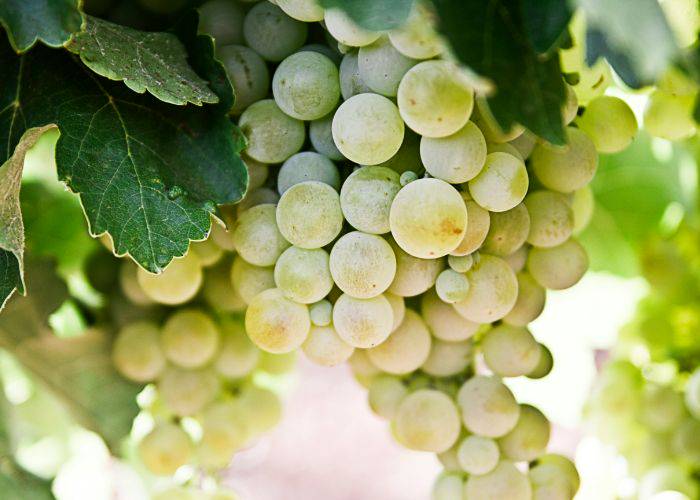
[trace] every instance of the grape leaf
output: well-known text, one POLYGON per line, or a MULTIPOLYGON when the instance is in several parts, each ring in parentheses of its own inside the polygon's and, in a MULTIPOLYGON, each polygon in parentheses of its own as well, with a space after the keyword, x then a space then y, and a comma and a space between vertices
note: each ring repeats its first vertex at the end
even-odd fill
POLYGON ((0 117, 0 142, 14 148, 17 138, 26 128, 51 124, 57 125, 61 133, 56 148, 56 161, 59 179, 79 195, 94 236, 110 232, 117 254, 129 253, 141 266, 152 272, 159 272, 176 256, 184 255, 191 240, 204 240, 210 229, 210 216, 218 204, 232 203, 240 200, 247 187, 247 171, 239 155, 244 143, 237 129, 219 107, 194 108, 170 106, 146 94, 135 94, 117 82, 101 79, 86 68, 73 55, 40 47, 20 57, 0 47, 0 66, 6 70, 6 78, 0 81, 0 109, 8 109, 11 116, 4 120, 0 117), (8 107, 11 102, 20 103, 15 107, 8 107))
POLYGON ((510 129, 513 124, 520 123, 537 135, 554 144, 565 144, 565 137, 560 110, 565 100, 565 90, 557 54, 538 54, 529 39, 520 0, 490 0, 486 2, 464 2, 460 0, 434 0, 439 19, 439 28, 447 38, 459 60, 480 75, 489 79, 496 85, 495 94, 488 98, 489 105, 496 119, 504 130, 510 129))
POLYGON ((176 36, 170 33, 146 32, 115 24, 87 15, 84 29, 76 35, 67 48, 79 55, 84 64, 101 76, 115 80, 123 80, 128 87, 138 93, 147 91, 164 102, 179 105, 190 103, 198 104, 218 102, 218 96, 207 87, 207 83, 194 72, 187 62, 187 53, 183 45, 176 36))
POLYGON ((81 29, 82 17, 78 7, 79 0, 1 0, 0 5, 0 24, 6 29, 9 40, 14 50, 21 53, 29 49, 39 40, 51 47, 60 47, 70 40, 71 35, 81 29))
POLYGON ((540 53, 546 53, 557 47, 560 43, 566 39, 565 34, 567 26, 571 18, 572 14, 571 8, 567 3, 560 0, 522 0, 524 23, 526 32, 536 51, 540 53))
POLYGON ((359 25, 369 30, 378 31, 382 31, 392 29, 397 27, 404 23, 410 13, 414 0, 321 0, 321 5, 325 8, 340 8, 347 12, 350 17, 359 25))

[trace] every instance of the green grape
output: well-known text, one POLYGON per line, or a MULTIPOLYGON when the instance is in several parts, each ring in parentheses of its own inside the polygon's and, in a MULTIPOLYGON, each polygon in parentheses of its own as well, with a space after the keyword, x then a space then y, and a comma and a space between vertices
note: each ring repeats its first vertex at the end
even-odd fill
POLYGON ((469 432, 486 437, 497 438, 505 435, 516 426, 520 412, 520 408, 510 390, 497 377, 475 376, 464 383, 457 394, 457 402, 462 414, 463 423, 469 432))
POLYGON ((554 146, 544 142, 537 145, 533 151, 530 159, 532 168, 539 181, 547 188, 564 193, 569 193, 580 189, 589 183, 594 176, 598 163, 598 156, 593 143, 583 131, 567 126, 568 145, 564 146, 554 146))
POLYGON ((418 179, 418 175, 414 172, 409 170, 404 172, 403 172, 400 177, 399 182, 402 187, 418 179))
POLYGON ((405 311, 404 319, 400 326, 388 336, 386 340, 375 347, 368 349, 368 355, 373 364, 383 371, 393 374, 402 374, 409 373, 419 368, 428 358, 431 346, 431 336, 426 324, 418 314, 409 309, 405 311))
POLYGON ((437 458, 443 467, 445 472, 457 472, 461 473, 462 469, 459 464, 457 457, 457 453, 460 442, 459 439, 457 441, 451 448, 444 452, 437 454, 437 458))
POLYGON ((389 302, 392 308, 393 316, 392 314, 393 320, 392 331, 396 330, 403 320, 405 315, 406 308, 405 303, 403 297, 387 292, 383 294, 389 302))
POLYGON ((380 33, 367 30, 356 24, 342 9, 336 8, 332 8, 325 11, 325 15, 324 20, 326 29, 337 41, 345 45, 353 47, 359 47, 371 44, 380 37, 380 33))
POLYGON ((343 293, 336 301, 333 308, 333 324, 339 336, 348 344, 357 348, 368 348, 381 344, 392 333, 393 317, 392 307, 388 300, 382 294, 368 299, 359 299, 343 293))
POLYGON ((494 212, 490 213, 490 224, 489 231, 480 250, 494 256, 505 257, 512 254, 522 247, 531 232, 531 218, 529 212, 524 203, 520 203, 513 208, 503 212, 494 212))
POLYGON ((307 24, 296 20, 288 16, 278 7, 268 2, 259 2, 245 16, 243 27, 243 34, 247 45, 267 60, 273 62, 279 62, 303 46, 307 36, 307 24))
POLYGON ((366 233, 382 234, 390 231, 389 215, 392 201, 401 188, 399 173, 387 167, 375 166, 366 166, 356 170, 344 181, 340 194, 341 209, 346 220, 355 228, 366 233))
POLYGON ((215 372, 208 368, 192 370, 181 369, 172 366, 167 367, 159 379, 157 385, 158 392, 168 409, 178 416, 189 416, 195 414, 217 397, 220 389, 220 382, 215 372))
POLYGON ((333 305, 327 300, 321 300, 309 306, 309 311, 311 323, 316 326, 327 326, 331 324, 332 320, 332 315, 333 305))
POLYGON ((565 195, 550 190, 539 190, 530 193, 525 199, 524 204, 530 217, 529 233, 526 241, 536 247, 551 247, 559 245, 566 241, 572 234, 574 227, 574 215, 571 207, 565 195))
POLYGON ((294 155, 284 162, 278 173, 277 184, 279 193, 282 194, 292 186, 305 181, 316 181, 325 183, 338 190, 341 184, 339 171, 335 164, 324 155, 313 152, 302 152, 294 155))
POLYGON ((233 44, 241 44, 243 41, 243 27, 244 11, 238 3, 228 0, 209 0, 199 7, 199 33, 204 33, 213 37, 218 47, 233 44))
POLYGON ((275 2, 286 14, 294 19, 305 22, 311 22, 322 21, 324 17, 324 10, 319 4, 317 0, 276 0, 275 2))
POLYGON ((520 153, 520 157, 524 160, 529 158, 536 145, 538 141, 537 136, 530 132, 526 130, 516 138, 508 142, 517 149, 520 153))
POLYGON ((260 205, 268 204, 276 205, 281 198, 275 190, 265 187, 261 187, 247 193, 239 203, 235 205, 236 209, 236 216, 239 217, 250 208, 260 205))
POLYGON ((498 464, 491 472, 483 475, 472 475, 467 479, 464 490, 465 498, 472 500, 492 500, 497 499, 520 500, 528 500, 532 499, 532 488, 526 475, 519 471, 517 467, 510 461, 502 460, 498 464))
POLYGON ((288 373, 294 369, 296 365, 297 355, 296 351, 280 354, 274 354, 263 351, 260 354, 260 360, 258 365, 258 369, 273 375, 279 375, 288 373))
POLYGON ((338 193, 329 185, 318 181, 306 181, 294 185, 285 191, 277 205, 276 220, 281 234, 292 244, 301 248, 311 249, 323 247, 335 239, 342 229, 343 217, 338 193))
POLYGON ((327 57, 319 53, 310 51, 303 51, 292 54, 281 62, 274 73, 272 87, 275 102, 288 115, 301 120, 313 120, 318 119, 333 111, 340 97, 340 90, 338 70, 333 62, 327 57))
POLYGON ((472 122, 468 122, 463 128, 449 136, 435 138, 423 137, 420 142, 420 157, 428 173, 432 176, 453 184, 464 183, 475 177, 482 169, 486 160, 487 148, 483 135, 477 126, 472 122))
POLYGON ((588 257, 582 245, 576 239, 570 239, 562 244, 551 248, 532 248, 529 253, 527 266, 532 277, 543 287, 554 290, 560 290, 568 288, 577 283, 585 273, 588 267, 588 257))
POLYGON ((588 225, 592 219, 595 205, 595 201, 591 187, 588 185, 578 190, 574 191, 571 203, 574 224, 573 231, 573 235, 579 235, 588 225))
POLYGON ((270 390, 252 385, 246 385, 236 401, 237 405, 237 412, 243 419, 250 432, 253 437, 258 436, 274 428, 280 422, 282 415, 282 405, 278 396, 270 390))
POLYGON ((243 322, 239 319, 228 318, 222 320, 220 324, 220 329, 222 336, 221 346, 217 355, 214 361, 214 367, 219 374, 227 378, 233 379, 245 377, 251 373, 256 367, 260 358, 260 351, 255 347, 247 336, 243 322))
POLYGON ((528 474, 533 491, 533 499, 540 500, 569 500, 574 497, 574 493, 567 477, 561 474, 561 471, 556 467, 550 464, 538 464, 530 469, 528 474))
POLYGON ((481 255, 479 260, 466 275, 470 283, 470 287, 467 296, 464 300, 453 305, 456 311, 465 318, 478 323, 489 323, 503 318, 513 307, 517 300, 518 290, 518 282, 515 274, 507 263, 502 259, 488 255, 481 255))
POLYGON ((471 361, 473 353, 473 345, 471 340, 456 342, 446 342, 435 338, 432 343, 429 355, 421 367, 422 371, 430 375, 437 377, 447 377, 459 374, 465 370, 471 361))
POLYGON ((330 253, 330 272, 336 285, 344 292, 353 297, 362 299, 374 297, 386 291, 393 281, 396 271, 396 259, 390 245, 381 236, 354 231, 343 235, 334 245, 330 253))
POLYGON ((529 253, 529 245, 523 245, 517 250, 509 256, 504 257, 504 259, 509 265, 513 270, 514 272, 518 273, 522 271, 525 267, 527 261, 527 257, 529 253))
POLYGON ((466 232, 461 242, 455 249, 450 252, 450 255, 459 256, 465 256, 474 252, 480 248, 489 232, 491 219, 489 211, 483 208, 469 197, 467 193, 462 192, 461 194, 464 199, 467 210, 467 227, 466 232))
POLYGON ((398 152, 388 160, 377 165, 390 168, 400 174, 403 174, 410 171, 416 175, 415 180, 424 170, 420 157, 420 136, 411 130, 406 128, 404 130, 404 138, 398 152))
POLYGON ((235 256, 230 275, 230 279, 235 290, 245 304, 249 304, 255 296, 264 291, 275 287, 274 271, 274 267, 263 267, 252 265, 239 256, 235 256))
POLYGON ((685 415, 685 408, 682 394, 671 387, 659 385, 651 383, 647 383, 643 388, 639 419, 647 427, 658 432, 663 432, 671 430, 679 426, 685 415))
POLYGON ((112 360, 117 370, 125 377, 136 382, 148 382, 157 378, 165 367, 166 361, 160 345, 160 332, 156 324, 142 321, 125 326, 118 332, 112 350, 112 360))
POLYGON ((447 450, 454 444, 459 436, 460 430, 459 413, 454 403, 450 397, 440 391, 429 389, 423 389, 414 392, 403 398, 396 411, 396 415, 392 422, 392 427, 398 441, 407 448, 414 450, 439 453, 447 450))
POLYGON ((445 137, 456 133, 466 125, 472 112, 474 103, 474 92, 464 80, 458 68, 448 61, 432 60, 419 63, 406 73, 400 83, 397 96, 398 107, 402 118, 411 129, 426 137, 445 137))
POLYGON ((263 99, 247 107, 240 117, 238 123, 241 130, 249 142, 245 151, 248 156, 263 163, 281 163, 300 150, 304 143, 305 137, 305 128, 303 122, 287 115, 280 109, 273 99, 263 99))
MULTIPOLYGON (((333 139, 332 132, 332 127, 333 113, 330 113, 324 117, 310 122, 309 127, 309 138, 314 149, 319 153, 332 160, 339 161, 346 159, 338 149, 333 139)), ((340 186, 340 182, 338 182, 338 189, 340 186)))
POLYGON ((151 274, 139 267, 137 277, 138 284, 145 295, 152 300, 162 304, 175 305, 187 302, 196 295, 203 281, 203 273, 201 264, 196 254, 190 253, 183 257, 175 259, 158 275, 151 274))
POLYGON ((577 470, 574 464, 567 458, 561 455, 549 453, 538 458, 536 467, 545 466, 552 467, 558 471, 558 475, 565 478, 570 486, 572 497, 578 490, 580 486, 580 478, 577 470))
POLYGON ((543 344, 539 344, 540 350, 540 356, 539 361, 535 369, 526 375, 528 378, 535 379, 539 379, 543 378, 548 375, 551 371, 553 367, 553 356, 550 350, 543 344))
POLYGON ((516 425, 509 433, 498 439, 498 444, 504 457, 517 462, 522 461, 530 461, 534 460, 545 453, 549 441, 550 433, 550 424, 541 411, 534 407, 529 405, 524 404, 520 406, 520 416, 516 425))
POLYGON ((625 101, 617 97, 602 95, 589 102, 583 114, 576 122, 579 128, 589 136, 598 151, 602 153, 614 153, 622 151, 629 146, 637 132, 637 122, 633 112, 625 101))
POLYGON ((451 473, 442 473, 436 480, 432 488, 430 500, 461 500, 463 497, 464 479, 459 474, 451 473))
POLYGON ((456 342, 469 339, 477 332, 480 325, 469 320, 458 314, 454 307, 444 302, 439 298, 434 290, 423 295, 421 299, 421 313, 431 332, 438 339, 450 342, 456 342))
POLYGON ((160 423, 148 434, 142 439, 138 446, 139 457, 149 471, 158 475, 173 475, 177 469, 184 465, 190 460, 193 453, 193 444, 190 438, 181 427, 173 423, 160 423))
POLYGON ((372 364, 367 355, 366 350, 362 349, 356 349, 348 361, 348 363, 355 378, 363 387, 368 388, 371 383, 381 372, 379 369, 372 364))
POLYGON ((467 297, 470 284, 464 273, 459 273, 451 269, 446 269, 439 274, 436 281, 435 288, 437 294, 442 301, 446 303, 453 304, 462 301, 467 297))
POLYGON ((515 304, 509 313, 503 317, 503 322, 513 326, 525 326, 539 317, 544 308, 546 300, 546 290, 541 286, 526 272, 520 272, 517 274, 518 288, 518 296, 515 304))
POLYGON ((243 112, 248 106, 266 97, 270 88, 270 75, 266 63, 253 49, 240 45, 227 45, 218 47, 217 52, 218 59, 222 62, 231 83, 236 90, 234 103, 230 112, 237 115, 243 112))
POLYGON ((519 150, 508 142, 502 143, 487 143, 487 150, 488 154, 499 152, 506 153, 519 159, 522 161, 525 161, 525 159, 521 154, 519 150))
POLYGON ((207 407, 198 420, 201 426, 202 432, 201 439, 197 445, 197 452, 199 461, 204 467, 212 469, 221 469, 229 465, 235 453, 244 447, 250 436, 246 423, 238 413, 238 407, 232 400, 216 401, 207 407))
POLYGON ((459 445, 457 453, 457 458, 461 469, 469 474, 476 475, 483 475, 489 473, 498 465, 500 457, 500 453, 498 445, 493 439, 474 435, 470 435, 463 439, 459 445))
POLYGON ((258 266, 273 266, 283 251, 290 246, 278 228, 276 219, 277 207, 272 204, 262 204, 250 208, 244 211, 236 222, 233 232, 233 238, 238 254, 249 263, 258 266))
POLYGON ((245 327, 250 338, 260 349, 277 354, 287 353, 301 346, 308 334, 310 327, 310 321, 308 309, 306 305, 296 303, 286 298, 281 290, 275 288, 263 291, 252 299, 248 307, 245 318, 245 327))
POLYGON ((395 49, 386 37, 381 37, 372 44, 361 47, 358 54, 358 64, 360 75, 364 83, 374 92, 390 97, 396 96, 399 84, 405 73, 419 61, 406 57, 395 49))
POLYGON ((356 95, 364 93, 373 92, 361 78, 359 68, 359 54, 355 51, 351 51, 344 55, 339 68, 339 75, 341 94, 345 101, 356 95))
POLYGON ((448 264, 451 269, 459 273, 465 273, 470 270, 474 263, 474 259, 471 254, 463 256, 448 255, 448 264))
POLYGON ((340 65, 343 55, 337 48, 322 44, 318 43, 312 43, 306 45, 299 49, 299 52, 308 51, 312 52, 316 52, 325 56, 329 58, 336 66, 336 67, 340 65))
POLYGON ((504 131, 492 113, 485 98, 476 98, 476 108, 472 119, 483 133, 487 143, 504 143, 514 140, 524 133, 525 129, 517 123, 513 123, 508 131, 504 131))
POLYGON ((390 244, 396 257, 396 273, 393 281, 388 291, 394 294, 404 297, 410 297, 420 295, 429 289, 435 284, 437 277, 444 266, 444 261, 441 259, 424 259, 412 256, 399 247, 394 240, 389 240, 390 244))
POLYGON ((408 57, 416 59, 430 59, 440 54, 443 49, 443 43, 433 27, 434 23, 434 13, 423 3, 415 1, 411 14, 405 23, 401 26, 389 32, 389 38, 393 46, 400 52, 408 57))
POLYGON ((212 360, 219 347, 220 335, 218 328, 210 316, 197 309, 182 309, 170 315, 163 327, 161 338, 161 342, 164 354, 169 361, 183 368, 195 368, 203 366, 212 360))
POLYGON ((404 125, 396 105, 388 99, 377 94, 363 93, 351 97, 341 104, 334 116, 332 124, 332 131, 334 142, 342 154, 351 161, 365 165, 374 165, 388 160, 397 153, 401 146, 404 134, 404 125))
POLYGON ((394 419, 401 401, 407 396, 408 390, 400 378, 392 375, 383 374, 375 377, 371 380, 368 390, 368 400, 370 408, 375 414, 388 420, 394 419))
POLYGON ((198 242, 191 242, 189 250, 196 254, 202 267, 209 267, 214 265, 223 257, 223 249, 216 244, 213 239, 208 239, 198 242))
POLYGON ((235 247, 232 236, 232 231, 228 230, 227 227, 221 223, 214 221, 216 222, 212 222, 210 236, 216 243, 219 246, 223 249, 229 251, 235 251, 235 247))
POLYGON ((527 328, 501 324, 488 331, 481 340, 481 347, 486 364, 494 373, 502 377, 512 377, 525 375, 532 372, 537 366, 541 352, 540 346, 527 328))
POLYGON ((644 127, 651 135, 673 141, 679 141, 695 135, 697 126, 693 114, 695 95, 678 95, 656 90, 651 95, 644 113, 644 127))
POLYGON ((487 155, 484 167, 477 176, 469 181, 469 193, 477 204, 486 209, 493 212, 501 212, 509 210, 515 207, 525 198, 529 184, 529 179, 525 165, 519 158, 505 153, 496 152, 487 155))
POLYGON ((687 380, 684 393, 685 405, 689 412, 696 418, 700 419, 700 368, 696 368, 687 380))
POLYGON ((352 354, 355 348, 342 340, 335 330, 333 326, 312 326, 308 336, 301 347, 308 359, 319 365, 326 366, 335 366, 346 361, 352 354))
POLYGON ((333 280, 329 266, 329 255, 324 249, 304 249, 296 247, 290 247, 279 258, 274 269, 274 282, 286 297, 298 303, 311 304, 325 298, 333 287, 333 280))
POLYGON ((390 209, 390 223, 392 235, 399 246, 405 251, 414 257, 435 259, 446 255, 458 247, 466 232, 467 224, 467 210, 464 202, 458 191, 448 183, 438 179, 427 178, 412 182, 401 189, 395 197, 390 209))
MULTIPOLYGON (((564 125, 568 125, 576 118, 578 111, 578 99, 575 90, 569 85, 565 83, 566 95, 566 99, 564 104, 562 108, 562 120, 564 125)), ((588 106, 585 111, 588 112, 588 106)), ((636 122, 635 125, 636 128, 636 122)))

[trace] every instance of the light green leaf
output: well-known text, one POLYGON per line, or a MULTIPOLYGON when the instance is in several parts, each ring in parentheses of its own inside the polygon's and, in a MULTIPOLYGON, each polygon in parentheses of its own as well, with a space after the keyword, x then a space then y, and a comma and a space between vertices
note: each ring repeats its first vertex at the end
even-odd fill
POLYGON ((82 21, 82 16, 78 8, 78 0, 1 0, 0 5, 0 24, 5 27, 10 42, 15 51, 24 52, 33 46, 38 40, 52 47, 59 47, 68 42, 72 34, 80 29, 82 21))

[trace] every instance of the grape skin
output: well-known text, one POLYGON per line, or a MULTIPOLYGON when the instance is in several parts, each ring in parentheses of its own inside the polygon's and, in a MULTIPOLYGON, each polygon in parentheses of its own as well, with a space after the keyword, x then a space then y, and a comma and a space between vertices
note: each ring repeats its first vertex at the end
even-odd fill
POLYGON ((579 128, 585 132, 592 140, 597 151, 609 154, 619 152, 627 148, 634 138, 637 131, 637 123, 634 114, 628 105, 622 99, 612 96, 602 95, 589 102, 583 114, 576 122, 579 128))
POLYGON ((432 176, 453 184, 464 183, 475 177, 482 169, 486 160, 487 150, 485 139, 477 126, 473 122, 469 122, 462 128, 450 136, 437 138, 422 137, 420 143, 420 157, 426 169, 432 176))
POLYGON ((520 415, 517 425, 507 434, 499 438, 498 441, 499 447, 503 456, 516 462, 521 461, 531 461, 544 454, 550 437, 550 424, 543 414, 537 408, 524 404, 520 406, 520 415))
POLYGON ((570 239, 562 244, 551 248, 531 248, 528 258, 528 269, 533 278, 541 285, 547 289, 560 290, 571 287, 581 279, 588 267, 588 258, 585 250, 577 240, 570 239))
POLYGON ((546 300, 546 290, 541 286, 526 272, 521 272, 517 274, 518 286, 518 296, 515 304, 509 313, 503 317, 503 322, 510 325, 517 326, 525 326, 536 319, 542 312, 544 308, 546 300))
POLYGON ((461 410, 463 422, 467 430, 477 435, 493 438, 504 436, 516 426, 520 412, 520 408, 510 390, 499 380, 493 377, 482 376, 478 375, 466 381, 460 389, 457 396, 458 405, 461 410))
POLYGON ((186 302, 195 296, 201 286, 203 279, 203 273, 201 264, 196 254, 191 253, 179 259, 174 259, 162 273, 158 275, 152 274, 139 267, 137 275, 138 284, 146 296, 152 300, 166 305, 178 305, 186 302))
POLYGON ((566 131, 569 143, 565 146, 555 146, 545 143, 541 143, 536 146, 530 158, 533 171, 541 183, 547 188, 564 193, 569 193, 582 188, 590 182, 596 171, 598 163, 598 156, 593 143, 583 131, 572 127, 567 127, 566 131))
POLYGON ((314 363, 324 366, 335 366, 345 361, 352 355, 354 348, 342 340, 332 326, 312 326, 308 336, 302 345, 302 349, 307 357, 314 363))
MULTIPOLYGON (((330 113, 324 117, 312 121, 309 125, 309 138, 313 147, 317 152, 331 160, 340 161, 346 159, 338 149, 333 140, 332 133, 332 127, 333 113, 330 113)), ((338 176, 337 186, 333 185, 336 189, 340 189, 340 180, 338 176)))
POLYGON ((460 500, 463 496, 463 492, 464 482, 462 478, 459 474, 447 473, 442 473, 436 480, 432 489, 431 500, 460 500))
POLYGON ((385 372, 393 374, 400 374, 409 373, 417 369, 427 360, 430 353, 431 341, 429 330, 420 316, 410 309, 405 312, 404 319, 400 326, 389 335, 387 339, 375 347, 368 349, 367 353, 373 364, 385 372))
POLYGON ((281 290, 275 288, 266 290, 255 297, 248 306, 245 317, 246 331, 253 342, 260 348, 268 352, 280 354, 292 351, 300 347, 308 334, 311 325, 307 306, 296 303, 286 298, 281 290))
POLYGON ((497 152, 487 155, 484 166, 478 175, 469 181, 469 192, 476 203, 482 207, 492 212, 503 212, 511 209, 518 205, 526 196, 529 184, 529 179, 525 165, 519 158, 505 153, 497 152))
POLYGON ((160 332, 157 325, 149 322, 141 321, 126 326, 120 330, 115 340, 112 352, 113 363, 120 373, 131 380, 138 382, 147 382, 156 379, 165 367, 166 361, 159 342, 160 332))
POLYGON ((230 111, 233 115, 239 115, 250 105, 266 97, 270 88, 270 76, 267 66, 262 58, 253 50, 247 47, 239 45, 223 45, 217 51, 217 55, 223 64, 227 74, 236 91, 234 103, 230 111))
POLYGON ((453 401, 445 394, 436 390, 423 389, 410 394, 403 399, 398 408, 392 424, 397 440, 409 449, 439 453, 447 450, 456 442, 460 431, 459 413, 453 401))
POLYGON ((443 49, 443 43, 433 27, 432 16, 428 8, 419 2, 415 2, 412 11, 407 20, 403 25, 389 32, 389 38, 391 43, 398 51, 411 58, 418 59, 430 59, 440 54, 443 49))
POLYGON ((264 291, 271 288, 275 288, 274 271, 274 267, 261 267, 250 264, 240 257, 236 255, 231 269, 230 278, 234 288, 246 305, 249 304, 255 296, 264 291))
POLYGON ((480 250, 489 254, 501 257, 505 257, 514 253, 524 244, 531 232, 531 218, 528 210, 522 202, 515 207, 504 212, 490 212, 490 220, 489 231, 480 250))
POLYGON ((465 299, 468 293, 470 284, 464 273, 459 273, 451 269, 446 269, 439 274, 435 285, 435 289, 437 294, 444 303, 453 304, 461 301, 465 299))
POLYGON ((387 292, 385 292, 384 295, 389 302, 392 308, 393 315, 393 319, 392 332, 398 328, 402 322, 404 318, 406 309, 405 303, 403 297, 387 292))
POLYGON ((375 166, 368 166, 356 169, 345 181, 340 192, 341 209, 346 220, 355 228, 366 233, 383 234, 390 231, 389 215, 392 201, 401 188, 399 174, 387 167, 375 166))
POLYGON ((309 22, 314 22, 323 20, 324 16, 324 9, 318 4, 317 0, 276 0, 275 3, 289 16, 300 21, 309 22))
POLYGON ((450 342, 457 342, 471 338, 478 330, 480 325, 465 318, 456 312, 454 307, 444 302, 439 298, 434 289, 422 296, 421 307, 421 313, 432 334, 438 339, 450 342))
POLYGON ((267 60, 273 62, 279 62, 303 46, 307 36, 307 24, 288 17, 279 7, 268 2, 260 2, 250 9, 244 18, 243 29, 244 38, 247 45, 267 60))
POLYGON ((288 298, 296 302, 304 304, 311 304, 319 301, 329 294, 333 286, 333 280, 329 266, 329 255, 324 249, 315 249, 309 250, 296 247, 289 247, 279 258, 274 269, 274 281, 276 285, 284 294, 288 298))
POLYGON ((270 164, 283 162, 302 148, 305 138, 305 128, 303 122, 285 114, 272 99, 263 99, 247 107, 240 117, 238 123, 241 130, 248 140, 246 154, 257 161, 270 164))
POLYGON ((359 53, 352 51, 344 55, 339 68, 339 74, 341 93, 344 100, 347 100, 354 96, 359 94, 373 92, 361 78, 359 70, 359 53))
POLYGON ((360 48, 358 54, 358 64, 359 72, 363 82, 374 92, 389 97, 396 96, 399 84, 405 73, 419 61, 406 57, 393 47, 386 37, 382 37, 373 43, 360 48))
POLYGON ((483 208, 469 197, 468 193, 460 193, 465 200, 465 205, 467 209, 467 226, 465 234, 461 242, 455 249, 450 252, 450 255, 459 256, 465 256, 474 252, 480 248, 488 234, 490 227, 490 215, 489 211, 483 208))
POLYGON ((532 488, 526 476, 518 470, 511 461, 502 460, 492 471, 484 475, 471 475, 466 482, 464 492, 466 497, 470 500, 490 500, 497 499, 520 500, 531 500, 532 496, 532 488))
POLYGON ((457 458, 460 468, 469 474, 478 475, 483 475, 489 473, 497 466, 500 456, 499 448, 496 442, 492 439, 474 435, 470 435, 462 440, 457 450, 457 458))
POLYGON ((199 7, 199 23, 198 32, 207 34, 214 38, 218 47, 221 47, 232 44, 239 44, 243 42, 243 24, 244 12, 242 8, 236 3, 225 0, 209 0, 199 7))
POLYGON ((216 325, 212 319, 202 311, 197 309, 184 309, 176 312, 169 317, 164 326, 161 336, 163 351, 168 360, 184 368, 195 368, 204 366, 211 360, 219 348, 220 334, 216 325))
POLYGON ((447 377, 459 374, 464 371, 471 362, 473 351, 473 343, 469 340, 457 342, 448 342, 437 339, 432 340, 430 352, 428 357, 421 367, 422 370, 430 375, 437 377, 447 377))
POLYGON ((213 469, 225 468, 230 462, 235 452, 243 448, 250 436, 245 422, 238 412, 238 407, 233 401, 223 400, 214 403, 206 408, 199 419, 202 430, 202 436, 197 448, 199 460, 204 466, 213 469))
POLYGON ((369 385, 368 392, 368 400, 371 410, 377 415, 389 420, 394 419, 399 406, 408 393, 408 389, 397 376, 383 374, 373 378, 369 385))
POLYGON ((163 423, 158 425, 147 435, 141 441, 138 446, 139 457, 148 470, 157 475, 172 475, 180 467, 188 462, 193 452, 193 445, 189 436, 178 425, 171 423, 163 423))
POLYGON ((195 414, 217 397, 220 389, 220 382, 214 371, 208 368, 189 370, 182 369, 171 366, 165 369, 158 381, 157 386, 159 394, 163 399, 168 409, 178 416, 187 416, 195 414))
POLYGON ((551 352, 544 344, 540 344, 540 359, 535 369, 526 375, 528 378, 535 379, 540 379, 548 375, 551 371, 553 367, 553 356, 551 352))
POLYGON ((399 247, 394 240, 390 240, 389 242, 394 252, 397 262, 396 273, 393 282, 387 291, 403 297, 410 297, 420 295, 429 289, 435 284, 437 277, 444 267, 444 261, 441 259, 424 259, 412 256, 399 247))
POLYGON ((488 331, 482 339, 481 348, 486 363, 493 372, 502 377, 513 377, 525 375, 532 372, 538 365, 541 352, 540 347, 530 332, 525 328, 501 324, 488 331))
POLYGON ((310 318, 313 325, 320 326, 327 326, 331 323, 333 306, 328 300, 322 300, 311 305, 309 309, 310 318))
POLYGON ((539 190, 530 193, 525 199, 524 204, 527 208, 530 218, 529 233, 526 240, 535 247, 552 247, 564 243, 571 235, 574 228, 574 216, 570 204, 564 195, 553 191, 539 190))
POLYGON ((217 372, 224 377, 232 379, 244 377, 252 372, 256 367, 260 358, 260 352, 253 344, 247 336, 243 322, 238 319, 226 319, 221 322, 219 327, 222 339, 220 348, 214 362, 214 366, 217 372))
POLYGON ((285 161, 278 173, 277 182, 278 191, 281 195, 292 186, 305 181, 316 181, 325 183, 339 191, 341 185, 340 176, 338 169, 332 161, 322 154, 311 152, 302 152, 294 155, 285 161))
POLYGON ((465 318, 478 323, 489 323, 501 319, 511 311, 517 300, 518 286, 516 275, 504 260, 494 256, 486 255, 481 255, 480 260, 466 274, 470 284, 467 296, 464 300, 453 305, 456 311, 465 318))
POLYGON ((338 8, 334 8, 326 10, 324 19, 326 28, 335 39, 345 45, 355 47, 359 47, 371 44, 380 37, 380 33, 369 31, 359 26, 342 10, 338 8))
POLYGON ((265 204, 257 205, 243 212, 236 222, 233 232, 233 238, 237 253, 249 263, 261 267, 273 266, 282 252, 290 246, 281 233, 276 220, 278 209, 274 204, 265 204))
POLYGON ((381 294, 368 299, 359 299, 343 293, 334 304, 333 313, 333 323, 339 336, 348 344, 357 348, 369 348, 381 344, 391 334, 393 326, 393 314, 392 307, 388 300, 381 294))

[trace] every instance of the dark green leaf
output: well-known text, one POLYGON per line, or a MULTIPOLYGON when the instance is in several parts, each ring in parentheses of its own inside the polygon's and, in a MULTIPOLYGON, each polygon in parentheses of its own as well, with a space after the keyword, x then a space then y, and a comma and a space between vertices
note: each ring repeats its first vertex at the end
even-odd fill
POLYGON ((439 18, 439 27, 451 44, 454 52, 459 59, 477 73, 492 80, 496 88, 495 94, 488 99, 491 110, 503 129, 508 131, 514 123, 520 123, 539 136, 555 144, 565 144, 565 138, 560 111, 565 99, 565 89, 556 53, 542 56, 538 54, 528 39, 523 13, 519 0, 490 0, 486 2, 464 2, 460 0, 434 0, 439 18))
POLYGON ((29 49, 39 40, 52 47, 59 47, 68 42, 72 34, 81 29, 82 17, 78 9, 78 0, 1 0, 0 5, 0 24, 5 27, 9 40, 16 52, 23 52, 29 49))
POLYGON ((526 32, 536 51, 540 53, 547 53, 567 40, 566 29, 572 15, 571 7, 563 0, 522 0, 523 12, 526 32))
POLYGON ((397 27, 404 23, 410 13, 414 0, 321 0, 322 6, 326 8, 339 8, 345 10, 355 22, 366 29, 376 31, 382 31, 392 29, 397 27))
POLYGON ((149 92, 162 101, 176 105, 212 103, 218 102, 218 96, 207 87, 207 83, 196 74, 187 62, 187 53, 182 43, 172 33, 143 32, 92 17, 87 15, 84 30, 77 34, 68 46, 69 50, 80 55, 81 60, 91 69, 100 75, 115 80, 123 80, 128 87, 138 93, 149 92))

